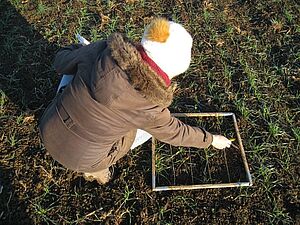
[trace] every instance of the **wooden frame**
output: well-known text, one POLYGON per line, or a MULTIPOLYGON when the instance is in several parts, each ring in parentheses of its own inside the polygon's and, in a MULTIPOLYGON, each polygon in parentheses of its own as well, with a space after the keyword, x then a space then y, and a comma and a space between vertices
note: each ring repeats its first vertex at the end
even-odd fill
POLYGON ((218 112, 214 113, 173 113, 172 115, 176 117, 232 117, 239 147, 237 147, 240 151, 241 156, 246 173, 246 177, 247 181, 241 182, 232 183, 210 184, 183 185, 165 186, 156 186, 156 178, 155 163, 155 159, 156 141, 154 137, 152 137, 152 190, 155 191, 178 190, 190 190, 197 189, 216 188, 237 187, 246 186, 250 186, 253 184, 246 157, 242 142, 238 128, 237 121, 234 113, 228 112, 218 112))

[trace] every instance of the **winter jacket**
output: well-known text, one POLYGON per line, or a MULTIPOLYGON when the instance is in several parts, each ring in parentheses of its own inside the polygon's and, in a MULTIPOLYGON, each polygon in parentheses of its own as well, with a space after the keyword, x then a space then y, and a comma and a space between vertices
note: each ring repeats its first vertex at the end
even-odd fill
POLYGON ((93 172, 107 168, 128 152, 133 142, 138 128, 147 131, 159 140, 177 146, 187 146, 201 148, 207 148, 212 143, 212 135, 201 128, 189 126, 171 116, 167 107, 171 104, 173 97, 174 85, 167 86, 165 82, 142 58, 135 45, 120 34, 114 33, 106 40, 93 43, 87 46, 75 45, 61 49, 56 56, 54 66, 57 72, 63 74, 74 74, 74 78, 61 94, 57 95, 45 111, 41 119, 39 127, 41 138, 46 148, 54 158, 69 169, 85 172, 93 172))

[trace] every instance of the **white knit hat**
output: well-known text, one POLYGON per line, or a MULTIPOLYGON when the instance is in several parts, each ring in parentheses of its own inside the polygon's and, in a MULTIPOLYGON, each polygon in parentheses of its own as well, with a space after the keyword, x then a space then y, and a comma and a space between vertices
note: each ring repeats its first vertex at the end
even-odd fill
POLYGON ((145 51, 150 58, 168 75, 170 79, 186 71, 190 65, 191 57, 191 51, 193 39, 183 26, 177 23, 169 21, 163 18, 156 18, 146 27, 141 43, 145 51))

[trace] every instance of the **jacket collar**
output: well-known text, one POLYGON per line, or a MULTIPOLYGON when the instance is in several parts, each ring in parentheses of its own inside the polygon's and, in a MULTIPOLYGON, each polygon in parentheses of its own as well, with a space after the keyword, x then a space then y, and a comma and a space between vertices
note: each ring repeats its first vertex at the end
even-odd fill
POLYGON ((114 33, 108 37, 107 41, 108 47, 111 51, 112 58, 113 58, 121 69, 126 72, 127 75, 132 86, 141 94, 147 99, 153 103, 163 107, 167 107, 171 104, 173 97, 173 93, 177 85, 175 84, 168 85, 163 77, 158 70, 152 68, 142 57, 136 46, 123 36, 119 33, 114 33))
POLYGON ((137 49, 140 53, 142 58, 160 77, 162 77, 168 87, 171 83, 171 81, 166 73, 151 59, 147 54, 144 49, 140 44, 139 46, 138 44, 137 49))

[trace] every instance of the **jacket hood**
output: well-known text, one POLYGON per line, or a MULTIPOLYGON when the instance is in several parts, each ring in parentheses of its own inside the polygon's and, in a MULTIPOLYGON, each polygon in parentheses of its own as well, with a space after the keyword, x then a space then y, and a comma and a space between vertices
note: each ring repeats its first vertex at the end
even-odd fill
POLYGON ((140 54, 135 45, 120 33, 114 33, 108 37, 107 43, 108 47, 111 51, 112 58, 116 61, 118 65, 127 75, 130 83, 133 87, 135 89, 147 99, 153 103, 163 107, 167 107, 171 104, 173 97, 173 93, 177 85, 173 84, 167 86, 164 80, 145 62, 143 60, 140 54))

